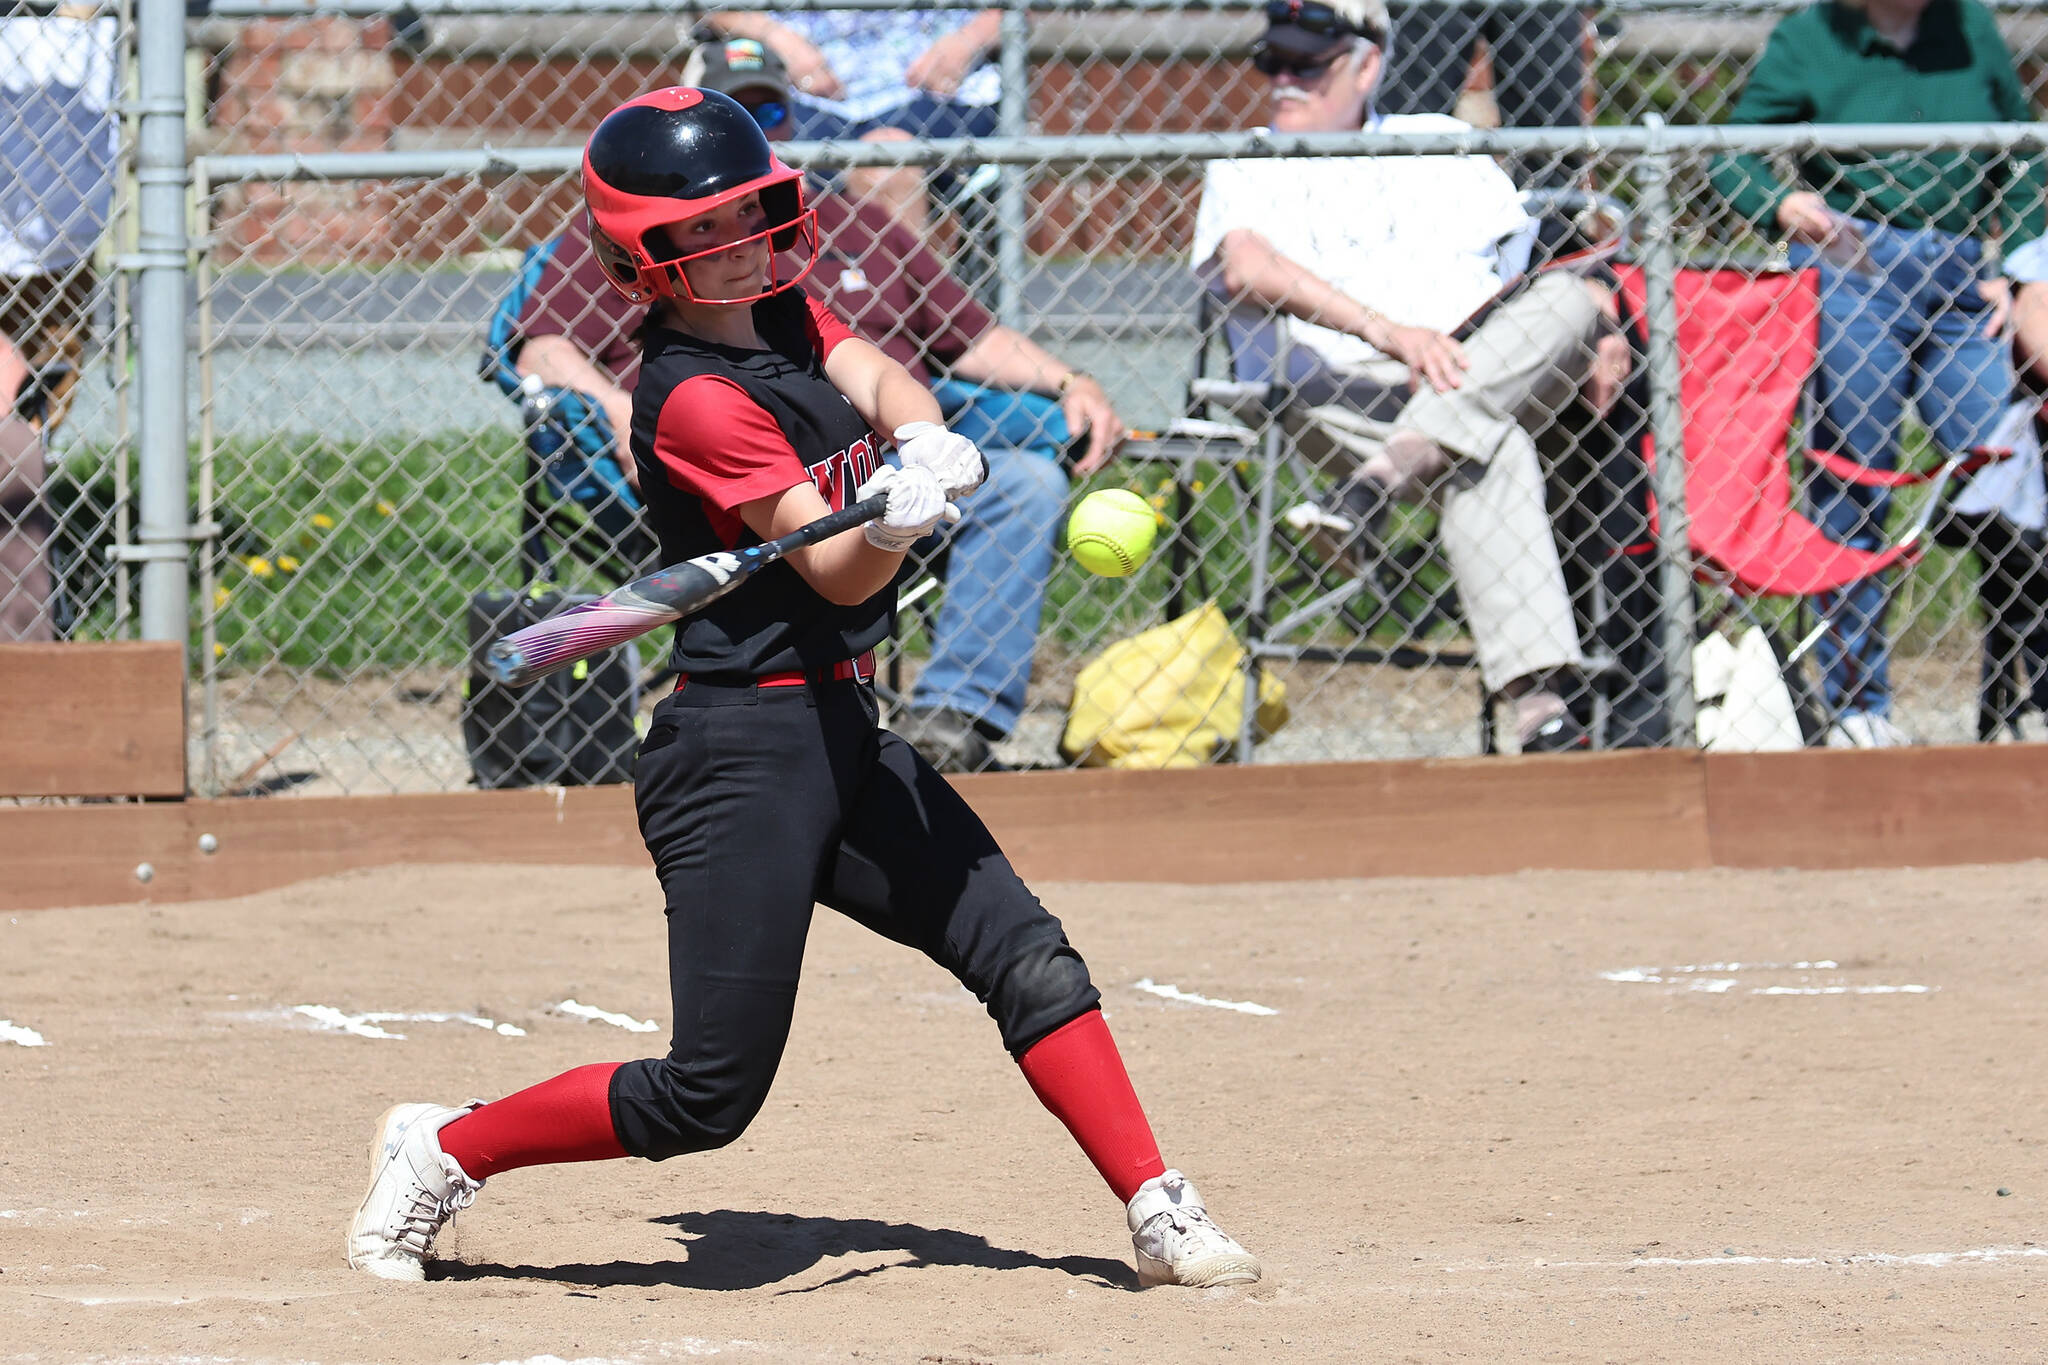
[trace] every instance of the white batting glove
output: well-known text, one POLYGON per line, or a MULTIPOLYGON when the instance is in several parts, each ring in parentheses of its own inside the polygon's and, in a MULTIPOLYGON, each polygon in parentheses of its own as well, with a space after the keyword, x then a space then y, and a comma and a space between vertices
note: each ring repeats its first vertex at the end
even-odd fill
POLYGON ((987 459, 974 443, 936 423, 921 420, 895 428, 893 435, 901 462, 906 467, 928 468, 937 476, 949 499, 959 499, 981 487, 988 474, 987 459))
POLYGON ((887 495, 887 508, 881 517, 865 524, 863 531, 871 545, 897 554, 907 551, 943 522, 958 522, 960 510, 950 502, 936 475, 929 468, 884 466, 856 490, 855 501, 863 501, 878 494, 887 495))

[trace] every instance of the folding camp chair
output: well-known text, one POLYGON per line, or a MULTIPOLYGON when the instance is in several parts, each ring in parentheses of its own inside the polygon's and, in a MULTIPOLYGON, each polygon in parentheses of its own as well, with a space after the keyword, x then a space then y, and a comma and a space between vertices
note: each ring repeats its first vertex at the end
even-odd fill
MULTIPOLYGON (((1836 454, 1808 449, 1800 452, 1807 461, 1848 482, 1877 487, 1933 486, 1924 506, 1907 529, 1883 549, 1865 550, 1835 542, 1794 506, 1791 439, 1818 355, 1819 305, 1817 272, 1773 270, 1759 274, 1731 269, 1689 269, 1678 272, 1676 286, 1689 541, 1697 581, 1723 590, 1738 604, 1771 597, 1795 598, 1798 638, 1790 642, 1770 631, 1793 683, 1801 661, 1836 625, 1812 599, 1891 571, 1917 557, 1948 482, 2005 454, 1985 449, 1948 453, 1933 470, 1875 470, 1836 454)), ((1810 688, 1794 685, 1806 742, 1819 742, 1827 725, 1810 688)), ((1644 281, 1639 269, 1621 269, 1624 294, 1643 317, 1644 281)))
POLYGON ((514 282, 490 315, 481 375, 520 405, 528 463, 522 477, 521 568, 530 584, 556 580, 564 554, 586 565, 601 581, 622 582, 650 569, 657 545, 640 521, 641 504, 617 460, 614 433, 600 405, 575 389, 545 386, 536 376, 521 376, 513 361, 518 319, 558 243, 554 239, 526 251, 514 282))

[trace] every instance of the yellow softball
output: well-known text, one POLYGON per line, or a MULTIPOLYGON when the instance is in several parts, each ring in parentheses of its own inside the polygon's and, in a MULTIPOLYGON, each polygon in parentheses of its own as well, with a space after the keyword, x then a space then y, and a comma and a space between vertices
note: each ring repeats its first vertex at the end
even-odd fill
POLYGON ((1100 576, 1122 577, 1134 572, 1152 550, 1157 528, 1156 513, 1141 495, 1126 489, 1099 490, 1081 499, 1070 516, 1067 528, 1067 548, 1085 569, 1100 576))

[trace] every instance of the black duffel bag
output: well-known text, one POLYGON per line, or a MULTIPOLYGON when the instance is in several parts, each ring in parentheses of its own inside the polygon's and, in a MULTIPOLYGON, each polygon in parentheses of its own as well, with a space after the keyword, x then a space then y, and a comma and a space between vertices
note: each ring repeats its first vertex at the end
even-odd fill
MULTIPOLYGON (((462 729, 476 787, 487 789, 556 785, 571 786, 629 782, 639 737, 636 730, 639 690, 637 651, 630 641, 517 689, 495 684, 473 666, 464 688, 462 729)), ((479 659, 495 639, 592 598, 550 591, 539 593, 485 592, 470 598, 467 627, 472 660, 479 659)))

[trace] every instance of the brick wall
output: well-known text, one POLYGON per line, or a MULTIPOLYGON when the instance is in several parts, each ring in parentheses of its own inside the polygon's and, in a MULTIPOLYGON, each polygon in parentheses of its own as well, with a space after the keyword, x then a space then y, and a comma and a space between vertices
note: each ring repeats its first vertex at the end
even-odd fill
MULTIPOLYGON (((253 22, 237 28, 214 62, 206 144, 217 153, 305 153, 574 142, 616 104, 677 75, 677 64, 646 56, 560 60, 491 52, 467 59, 395 51, 388 22, 323 18, 253 22)), ((214 223, 224 257, 310 264, 433 256, 528 244, 552 234, 579 204, 576 186, 516 180, 493 183, 295 185, 239 188, 223 193, 214 223)), ((1033 66, 1032 111, 1044 133, 1231 129, 1255 120, 1239 72, 1205 63, 1134 60, 1122 68, 1050 62, 1033 66)), ((1178 250, 1192 230, 1194 177, 1141 172, 1116 176, 1078 174, 1034 193, 1033 248, 1056 253, 1130 252, 1142 243, 1178 250)))
MULTIPOLYGON (((213 149, 220 152, 301 153, 381 151, 390 147, 397 122, 397 66, 391 53, 391 32, 387 22, 322 17, 288 21, 258 20, 241 28, 238 41, 216 59, 208 115, 213 149)), ((294 185, 236 189, 224 204, 229 252, 271 261, 338 259, 366 240, 386 241, 391 234, 382 214, 388 198, 373 185, 294 185)))

